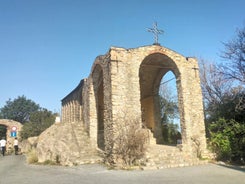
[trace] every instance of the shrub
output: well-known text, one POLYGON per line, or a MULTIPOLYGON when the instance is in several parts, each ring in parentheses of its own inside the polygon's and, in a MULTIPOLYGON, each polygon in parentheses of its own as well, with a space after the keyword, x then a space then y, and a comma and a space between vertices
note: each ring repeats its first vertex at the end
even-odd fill
POLYGON ((36 149, 31 149, 27 154, 27 162, 30 164, 37 163, 38 161, 38 157, 36 151, 36 149))
POLYGON ((211 136, 209 145, 210 144, 211 148, 217 155, 217 159, 220 160, 226 161, 230 161, 238 163, 244 160, 245 154, 244 156, 245 144, 245 124, 243 123, 236 122, 235 120, 231 120, 219 119, 219 120, 213 123, 209 126, 211 136))
POLYGON ((211 133, 211 140, 210 142, 211 150, 216 153, 217 157, 218 160, 222 160, 225 161, 230 160, 231 154, 231 149, 230 142, 227 136, 222 134, 223 133, 211 133))
POLYGON ((118 129, 117 133, 113 136, 115 136, 112 143, 113 145, 110 149, 106 151, 106 156, 109 161, 110 165, 114 164, 118 166, 123 168, 141 164, 143 164, 139 161, 143 160, 146 151, 147 135, 145 130, 141 128, 141 122, 135 119, 125 119, 125 121, 117 125, 118 129))

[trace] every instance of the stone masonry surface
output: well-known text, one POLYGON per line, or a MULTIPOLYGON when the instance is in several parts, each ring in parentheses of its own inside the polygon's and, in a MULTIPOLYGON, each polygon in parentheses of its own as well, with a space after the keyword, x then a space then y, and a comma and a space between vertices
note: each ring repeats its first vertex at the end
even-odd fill
POLYGON ((113 138, 116 132, 117 123, 124 120, 125 116, 137 118, 148 132, 149 136, 149 145, 150 149, 147 152, 148 158, 155 167, 173 167, 197 164, 201 163, 197 157, 200 152, 203 158, 207 154, 203 107, 197 59, 185 57, 174 51, 159 45, 150 45, 136 48, 128 49, 116 47, 111 47, 105 55, 98 56, 95 60, 88 78, 82 80, 76 88, 62 100, 62 123, 78 123, 83 125, 84 131, 88 133, 91 145, 95 149, 107 150, 113 146, 113 138), (178 94, 178 99, 182 139, 182 143, 180 147, 173 147, 162 145, 159 99, 158 95, 159 87, 162 78, 168 71, 172 71, 176 78, 176 82, 178 94))

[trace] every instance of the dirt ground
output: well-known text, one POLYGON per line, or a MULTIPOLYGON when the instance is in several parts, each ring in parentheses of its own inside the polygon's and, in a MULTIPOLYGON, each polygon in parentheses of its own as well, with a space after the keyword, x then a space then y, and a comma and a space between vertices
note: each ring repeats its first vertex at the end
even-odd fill
POLYGON ((238 184, 245 184, 245 169, 238 167, 231 167, 212 164, 180 168, 176 168, 155 170, 147 170, 143 171, 137 170, 132 171, 110 170, 100 165, 95 164, 89 165, 84 165, 73 167, 50 166, 28 165, 25 161, 25 156, 16 155, 18 156, 13 155, 9 156, 0 156, 0 184, 11 184, 15 183, 20 184, 51 184, 55 183, 64 184, 92 184, 96 183, 105 184, 167 184, 238 184))

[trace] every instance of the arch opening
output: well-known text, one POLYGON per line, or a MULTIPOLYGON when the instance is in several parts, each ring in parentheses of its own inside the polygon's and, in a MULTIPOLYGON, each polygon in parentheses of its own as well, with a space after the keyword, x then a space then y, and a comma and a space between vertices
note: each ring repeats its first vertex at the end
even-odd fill
MULTIPOLYGON (((165 80, 164 76, 169 76, 167 75, 172 74, 176 82, 176 89, 175 93, 179 100, 179 84, 178 86, 180 75, 178 69, 176 65, 172 59, 167 56, 160 53, 153 53, 155 54, 148 55, 142 62, 140 66, 139 74, 140 82, 141 107, 141 114, 143 127, 149 129, 152 133, 152 134, 155 139, 157 144, 166 144, 166 134, 164 134, 164 118, 162 102, 163 102, 163 96, 161 96, 164 91, 162 91, 162 87, 161 83, 165 80)), ((180 139, 181 131, 179 127, 178 139, 180 139)), ((181 114, 177 114, 176 118, 180 119, 181 114)), ((170 140, 171 143, 175 142, 174 146, 178 142, 170 140)), ((178 112, 179 106, 178 104, 176 108, 178 112)))
POLYGON ((159 90, 160 115, 161 117, 161 125, 163 140, 163 144, 170 145, 174 145, 181 144, 181 132, 180 117, 179 113, 178 96, 178 92, 176 84, 176 78, 172 71, 170 69, 162 78, 160 83, 159 90))
POLYGON ((4 138, 8 137, 6 136, 7 132, 7 126, 5 125, 1 125, 0 123, 0 139, 4 137, 4 138))
POLYGON ((103 75, 103 71, 100 65, 96 65, 96 66, 93 73, 93 85, 95 97, 96 103, 97 121, 97 145, 99 149, 105 150, 105 146, 104 129, 104 88, 103 75))

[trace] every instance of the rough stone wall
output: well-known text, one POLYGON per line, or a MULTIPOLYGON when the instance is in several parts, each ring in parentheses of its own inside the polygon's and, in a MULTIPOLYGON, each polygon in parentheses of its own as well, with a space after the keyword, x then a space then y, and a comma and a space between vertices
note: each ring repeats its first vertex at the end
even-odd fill
POLYGON ((111 48, 110 52, 111 60, 111 73, 112 97, 112 104, 113 110, 112 115, 114 120, 118 119, 121 114, 118 112, 122 112, 123 119, 125 112, 129 116, 133 115, 135 117, 141 118, 140 92, 139 81, 139 64, 137 60, 139 56, 135 54, 130 50, 126 51, 125 49, 119 48, 111 48))
POLYGON ((110 58, 108 52, 106 55, 97 57, 92 68, 90 76, 89 75, 87 86, 90 86, 84 92, 85 96, 88 96, 86 102, 83 106, 89 106, 89 111, 88 109, 87 113, 85 107, 83 112, 88 114, 84 115, 90 120, 88 124, 89 124, 89 134, 92 141, 96 147, 100 141, 104 145, 99 145, 100 148, 104 150, 110 147, 110 143, 114 133, 110 133, 113 131, 112 116, 112 100, 111 95, 112 97, 111 82, 111 63, 110 58), (107 148, 104 146, 107 145, 107 148))
POLYGON ((80 117, 93 145, 101 148, 99 142, 103 142, 105 151, 113 146, 112 141, 120 122, 126 117, 124 116, 138 118, 140 121, 146 119, 146 127, 152 130, 153 134, 156 139, 156 143, 161 143, 161 137, 160 120, 159 113, 159 105, 157 105, 159 84, 163 75, 170 70, 175 74, 177 83, 179 104, 183 147, 184 152, 188 155, 195 156, 197 149, 206 152, 206 143, 202 97, 197 60, 194 58, 187 58, 167 48, 157 45, 152 45, 132 49, 128 49, 113 47, 104 55, 96 58, 90 74, 80 87, 75 89, 72 93, 62 100, 62 119, 72 123, 75 110, 67 110, 66 105, 74 101, 78 101, 82 99, 80 117), (201 143, 198 149, 195 142, 201 143), (144 107, 147 111, 146 116, 144 113, 144 107), (73 94, 82 94, 81 96, 73 94))
POLYGON ((99 158, 97 150, 91 145, 88 135, 84 129, 83 124, 75 122, 71 122, 69 123, 56 123, 54 124, 46 130, 37 138, 36 143, 37 141, 36 151, 38 158, 38 162, 42 163, 48 160, 58 163, 62 165, 66 165, 70 166, 75 165, 87 163, 93 163, 102 161, 100 156, 99 158))
POLYGON ((82 92, 84 84, 84 80, 81 80, 81 81, 77 87, 70 93, 64 98, 62 100, 62 121, 65 122, 81 122, 82 120, 82 92))
MULTIPOLYGON (((112 82, 112 94, 113 117, 115 117, 118 113, 124 109, 135 114, 140 114, 140 104, 139 69, 142 62, 147 56, 154 54, 160 54, 168 57, 174 65, 170 66, 176 75, 178 81, 178 90, 179 96, 182 128, 184 134, 183 138, 184 148, 193 151, 193 139, 197 139, 201 144, 201 149, 206 150, 206 144, 204 126, 204 122, 202 98, 199 75, 197 63, 197 61, 193 58, 186 58, 175 52, 166 48, 159 46, 147 46, 134 49, 111 48, 110 53, 111 60, 113 61, 112 68, 112 74, 111 78, 112 82)), ((160 61, 165 63, 165 60, 160 61)), ((155 60, 158 60, 156 56, 155 60)))

